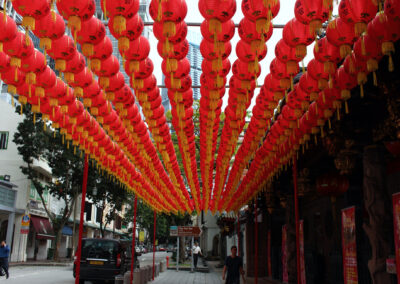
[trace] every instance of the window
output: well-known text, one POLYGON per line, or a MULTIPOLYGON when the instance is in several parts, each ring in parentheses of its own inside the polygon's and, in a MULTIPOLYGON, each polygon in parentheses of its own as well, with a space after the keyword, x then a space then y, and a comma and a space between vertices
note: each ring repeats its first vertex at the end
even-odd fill
POLYGON ((86 217, 85 220, 87 221, 91 221, 92 213, 92 204, 87 202, 85 202, 85 207, 84 212, 86 213, 86 217))
POLYGON ((96 221, 97 223, 101 223, 102 221, 102 215, 101 217, 102 213, 102 209, 101 207, 97 207, 96 214, 96 221))
POLYGON ((8 144, 8 140, 9 132, 0 132, 0 150, 4 150, 7 149, 8 144))
MULTIPOLYGON (((30 199, 32 199, 40 202, 42 201, 33 183, 34 182, 31 182, 30 191, 30 199)), ((48 203, 49 199, 49 190, 48 186, 45 186, 45 189, 43 191, 43 198, 46 204, 48 203)))

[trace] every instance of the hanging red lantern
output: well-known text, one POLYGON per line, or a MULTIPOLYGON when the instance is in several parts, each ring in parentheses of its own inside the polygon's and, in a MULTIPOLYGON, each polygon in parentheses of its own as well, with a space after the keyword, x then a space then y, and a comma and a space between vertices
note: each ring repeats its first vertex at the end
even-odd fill
POLYGON ((222 60, 226 59, 230 54, 232 49, 230 42, 221 42, 213 43, 203 40, 200 44, 200 50, 203 57, 209 60, 219 59, 222 60))
POLYGON ((89 58, 94 58, 102 60, 108 58, 113 52, 113 48, 112 43, 109 37, 107 36, 105 36, 101 42, 94 46, 94 54, 89 58))
POLYGON ((183 21, 186 16, 187 12, 187 5, 185 0, 170 0, 166 1, 152 0, 149 7, 149 13, 153 20, 159 22, 171 21, 174 22, 179 22, 183 21))
POLYGON ((389 18, 394 21, 400 21, 400 4, 398 1, 394 0, 386 0, 384 3, 384 9, 385 15, 389 18))
POLYGON ((187 32, 188 31, 187 24, 183 21, 178 23, 172 22, 155 22, 153 26, 153 31, 156 38, 160 41, 164 41, 168 40, 169 43, 174 44, 181 42, 186 38, 187 32))
POLYGON ((130 82, 130 83, 132 87, 135 91, 135 93, 139 91, 142 92, 149 92, 153 91, 156 87, 157 83, 157 81, 154 75, 152 75, 148 77, 143 79, 137 79, 133 80, 131 77, 130 82))
POLYGON ((100 77, 99 80, 99 85, 107 92, 114 92, 119 89, 123 87, 125 83, 124 75, 120 72, 119 72, 114 75, 109 77, 100 77))
POLYGON ((1 73, 1 80, 8 85, 8 92, 13 93, 11 94, 16 94, 16 88, 25 84, 25 74, 18 69, 17 67, 13 66, 11 66, 11 68, 5 72, 1 73))
POLYGON ((89 69, 85 67, 82 71, 74 75, 74 81, 68 81, 69 84, 73 87, 77 87, 84 88, 90 85, 91 84, 93 80, 93 76, 89 69))
MULTIPOLYGON (((110 32, 116 39, 121 39, 119 38, 124 37, 126 38, 130 41, 137 39, 142 33, 144 28, 144 25, 142 20, 139 14, 135 14, 135 15, 129 18, 127 18, 125 23, 123 27, 122 27, 120 21, 119 23, 120 18, 116 17, 116 18, 112 17, 109 22, 108 25, 110 32)), ((113 1, 109 1, 107 2, 111 2, 113 1)), ((139 1, 134 1, 137 2, 139 1)))
POLYGON ((14 20, 7 15, 5 16, 0 17, 0 30, 2 31, 0 35, 0 42, 1 46, 3 42, 7 42, 14 39, 16 37, 17 33, 17 28, 15 23, 14 20))
POLYGON ((292 91, 293 89, 293 77, 297 74, 299 73, 299 67, 298 63, 293 61, 289 61, 285 63, 281 61, 277 58, 276 58, 271 62, 270 66, 270 70, 274 77, 281 80, 281 79, 285 79, 290 78, 292 91))
POLYGON ((263 1, 247 0, 243 0, 241 6, 242 11, 245 17, 253 21, 256 21, 262 18, 266 18, 269 21, 276 17, 280 9, 280 1, 278 0, 267 0, 263 1))
POLYGON ((86 21, 93 17, 95 10, 96 5, 94 0, 56 0, 57 9, 64 19, 68 20, 68 27, 77 31, 81 31, 81 25, 82 21, 86 21))
POLYGON ((82 22, 81 26, 81 30, 76 33, 76 37, 74 37, 82 46, 82 52, 85 56, 89 57, 94 54, 94 46, 102 41, 105 36, 105 28, 101 21, 97 17, 93 16, 93 17, 86 21, 82 22))
POLYGON ((52 41, 52 45, 51 49, 48 49, 47 52, 52 58, 56 60, 56 68, 60 70, 61 70, 65 69, 66 63, 66 61, 72 59, 76 51, 76 49, 73 40, 69 37, 65 35, 59 39, 52 41))
POLYGON ((5 72, 9 70, 11 66, 10 63, 11 60, 10 57, 3 52, 0 52, 0 73, 1 73, 5 72))
MULTIPOLYGON (((32 72, 37 74, 42 72, 46 69, 47 65, 44 64, 44 56, 41 52, 36 49, 34 49, 34 51, 31 55, 27 57, 22 59, 21 66, 21 70, 26 73, 28 73, 32 72)), ((31 83, 34 84, 34 82, 31 83)))
POLYGON ((243 18, 240 22, 239 25, 238 32, 241 39, 249 43, 252 41, 256 40, 260 40, 264 42, 268 41, 272 35, 273 31, 273 27, 272 23, 267 22, 265 19, 259 20, 257 22, 253 22, 247 18, 243 18))
POLYGON ((12 0, 13 7, 17 13, 21 15, 23 18, 22 22, 22 26, 29 28, 31 30, 35 30, 35 20, 38 20, 42 18, 50 12, 51 2, 50 0, 26 1, 28 0, 12 0))
POLYGON ((177 79, 170 77, 166 77, 165 80, 165 84, 167 88, 172 90, 175 91, 181 92, 185 92, 191 88, 192 84, 192 80, 190 76, 185 76, 185 77, 177 79))
POLYGON ((204 39, 211 42, 219 41, 224 42, 230 41, 233 37, 235 32, 235 25, 233 21, 229 20, 225 22, 220 24, 220 26, 216 25, 215 24, 215 20, 209 19, 211 20, 205 19, 202 23, 200 27, 201 33, 204 39))
POLYGON ((153 62, 148 58, 144 59, 146 60, 137 61, 133 60, 131 61, 129 60, 125 61, 125 66, 124 64, 125 71, 126 73, 136 79, 143 79, 148 77, 153 73, 154 67, 153 62))
POLYGON ((25 58, 33 54, 34 46, 32 41, 29 37, 27 42, 26 43, 26 38, 24 34, 19 32, 18 32, 16 36, 13 40, 6 42, 3 43, 3 51, 11 57, 11 65, 20 67, 21 65, 21 58, 25 58))
POLYGON ((219 68, 217 60, 210 60, 204 59, 202 62, 202 69, 203 73, 207 74, 207 76, 214 77, 218 76, 222 77, 226 77, 228 74, 230 70, 231 66, 229 59, 226 59, 222 61, 222 67, 221 69, 219 68))
POLYGON ((72 76, 72 74, 76 74, 82 71, 86 65, 86 63, 85 59, 81 53, 77 51, 76 51, 70 60, 66 61, 65 69, 59 71, 65 72, 64 73, 64 77, 72 76))
POLYGON ((234 63, 232 67, 232 71, 234 76, 241 80, 255 80, 259 76, 261 72, 261 68, 258 62, 245 62, 238 59, 234 63))
MULTIPOLYGON (((122 0, 101 0, 101 7, 106 17, 110 17, 123 16, 124 19, 129 18, 130 18, 136 14, 139 10, 139 0, 128 1, 122 0)), ((122 19, 118 21, 123 21, 122 19)))
POLYGON ((315 37, 315 33, 311 32, 309 27, 303 24, 295 18, 294 18, 285 25, 282 33, 282 37, 287 44, 292 47, 296 47, 296 56, 299 58, 304 58, 307 53, 306 47, 313 42, 315 37))
POLYGON ((358 38, 356 34, 354 29, 354 25, 348 24, 344 20, 340 18, 336 18, 336 19, 329 23, 326 32, 327 40, 332 44, 338 47, 340 51, 340 55, 343 59, 346 55, 351 54, 352 46, 357 39, 358 38))
POLYGON ((261 41, 256 40, 249 43, 243 40, 239 40, 239 41, 236 46, 236 53, 238 57, 241 61, 247 61, 245 62, 253 61, 257 60, 260 61, 265 58, 265 57, 267 53, 267 47, 265 43, 261 41))
POLYGON ((345 0, 341 0, 339 7, 339 14, 340 18, 353 25, 356 35, 360 36, 364 32, 366 32, 367 28, 367 24, 374 18, 378 10, 378 3, 374 1, 345 0))
POLYGON ((113 55, 111 55, 111 56, 103 60, 94 59, 91 61, 91 65, 90 67, 93 72, 99 77, 104 76, 108 77, 114 75, 118 72, 119 72, 120 68, 119 60, 113 55))
POLYGON ((150 45, 148 39, 142 36, 132 41, 129 41, 129 45, 127 48, 119 46, 120 53, 124 56, 126 60, 134 60, 139 61, 143 60, 147 58, 150 52, 150 45))
POLYGON ((324 63, 319 61, 315 59, 312 59, 307 66, 307 72, 313 79, 318 80, 318 85, 319 89, 323 90, 324 89, 328 86, 328 82, 336 70, 336 66, 331 62, 326 62, 324 63))
POLYGON ((326 1, 328 0, 319 0, 315 1, 305 0, 296 0, 295 7, 294 12, 295 10, 295 16, 297 20, 306 25, 309 25, 311 33, 318 32, 322 27, 322 23, 327 21, 332 11, 333 5, 332 0, 326 1))
POLYGON ((189 44, 187 40, 185 40, 175 45, 166 44, 166 42, 159 41, 157 45, 157 50, 159 54, 162 58, 174 58, 180 60, 184 58, 185 58, 188 53, 189 49, 189 44))
MULTIPOLYGON (((37 74, 36 79, 36 85, 42 88, 48 88, 53 87, 56 81, 56 76, 53 70, 48 66, 47 66, 45 70, 41 73, 37 74)), ((35 94, 39 96, 44 96, 44 91, 40 94, 35 94)), ((35 89, 38 91, 39 88, 35 89)))
POLYGON ((236 11, 236 1, 232 0, 221 1, 215 0, 199 0, 198 6, 200 12, 205 19, 216 19, 222 23, 227 21, 231 19, 235 13, 236 11))
POLYGON ((317 185, 316 183, 317 192, 322 195, 337 196, 344 194, 348 189, 349 187, 349 183, 348 179, 344 176, 336 173, 330 173, 328 174, 324 174, 317 178, 317 185))
POLYGON ((273 74, 269 73, 265 78, 263 87, 273 92, 278 91, 279 91, 283 92, 289 88, 290 88, 290 82, 289 78, 288 80, 279 79, 273 76, 273 74))
POLYGON ((314 48, 314 58, 322 62, 330 61, 336 64, 340 62, 341 60, 339 49, 338 47, 332 44, 328 41, 327 37, 325 37, 317 41, 318 48, 314 48))
POLYGON ((63 19, 60 15, 56 13, 53 16, 53 13, 48 13, 48 14, 36 22, 33 32, 36 36, 40 38, 40 46, 44 49, 50 49, 52 41, 60 38, 64 35, 65 31, 65 24, 63 19))
POLYGON ((190 70, 190 63, 188 59, 187 58, 181 59, 183 60, 169 59, 167 58, 162 61, 162 66, 161 64, 163 74, 169 77, 173 76, 175 78, 181 78, 189 74, 190 70))

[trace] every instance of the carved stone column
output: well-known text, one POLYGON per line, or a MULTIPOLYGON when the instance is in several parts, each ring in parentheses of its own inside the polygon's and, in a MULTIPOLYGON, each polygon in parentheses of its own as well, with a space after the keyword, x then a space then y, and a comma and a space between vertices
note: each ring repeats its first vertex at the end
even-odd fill
POLYGON ((386 271, 386 259, 390 253, 390 236, 393 234, 391 229, 393 225, 391 221, 390 212, 391 204, 387 193, 386 184, 386 164, 384 156, 384 151, 381 147, 375 146, 368 146, 364 148, 363 161, 364 174, 363 183, 363 191, 365 208, 368 213, 369 219, 362 225, 369 239, 372 252, 372 257, 368 262, 368 266, 373 284, 391 283, 390 275, 386 271))

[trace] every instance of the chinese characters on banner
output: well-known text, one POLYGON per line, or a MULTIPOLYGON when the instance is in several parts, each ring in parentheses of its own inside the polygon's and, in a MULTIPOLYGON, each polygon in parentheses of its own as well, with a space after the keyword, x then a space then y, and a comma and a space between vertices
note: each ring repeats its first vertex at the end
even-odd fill
POLYGON ((283 281, 284 283, 288 283, 288 279, 287 260, 287 231, 286 226, 285 224, 282 228, 282 263, 283 281))
POLYGON ((271 232, 272 231, 268 230, 267 237, 267 260, 268 276, 270 277, 272 276, 271 259, 271 232))
POLYGON ((397 281, 400 284, 400 279, 399 275, 400 269, 400 193, 395 193, 397 194, 393 194, 392 198, 393 206, 393 212, 394 232, 394 236, 396 261, 397 281))
POLYGON ((299 234, 300 252, 300 262, 301 280, 301 284, 306 284, 305 264, 304 253, 304 221, 302 220, 300 220, 299 227, 299 234))
POLYGON ((355 216, 355 208, 354 206, 342 210, 342 242, 343 258, 343 262, 344 284, 358 284, 357 256, 356 249, 356 239, 355 216))

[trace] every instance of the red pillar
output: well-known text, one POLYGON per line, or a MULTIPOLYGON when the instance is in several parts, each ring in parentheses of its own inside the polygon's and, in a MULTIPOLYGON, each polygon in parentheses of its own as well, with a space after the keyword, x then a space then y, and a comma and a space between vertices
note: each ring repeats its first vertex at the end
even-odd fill
POLYGON ((238 241, 237 239, 238 252, 238 256, 240 256, 240 216, 238 211, 237 222, 237 235, 238 241))
POLYGON ((155 270, 155 251, 156 247, 155 249, 156 232, 156 216, 157 214, 155 210, 154 213, 154 222, 153 243, 153 266, 152 275, 152 279, 154 282, 155 270))
POLYGON ((131 269, 130 280, 130 284, 132 284, 133 280, 134 265, 135 257, 135 243, 136 229, 137 203, 137 197, 135 194, 134 207, 134 219, 132 237, 132 242, 131 261, 131 269))
POLYGON ((300 284, 301 282, 300 259, 300 245, 299 240, 300 242, 299 233, 300 229, 299 224, 299 219, 298 198, 297 177, 297 159, 295 155, 293 158, 293 173, 294 191, 294 195, 295 215, 296 235, 296 252, 297 272, 297 283, 300 284))
POLYGON ((254 213, 255 212, 255 249, 255 282, 253 283, 257 284, 258 282, 258 221, 257 203, 257 196, 255 199, 254 213))
POLYGON ((83 230, 85 201, 86 195, 87 182, 88 174, 88 155, 85 155, 84 162, 83 182, 82 183, 82 197, 81 206, 80 219, 79 230, 78 245, 77 254, 76 273, 75 284, 79 284, 80 272, 81 251, 83 230))

